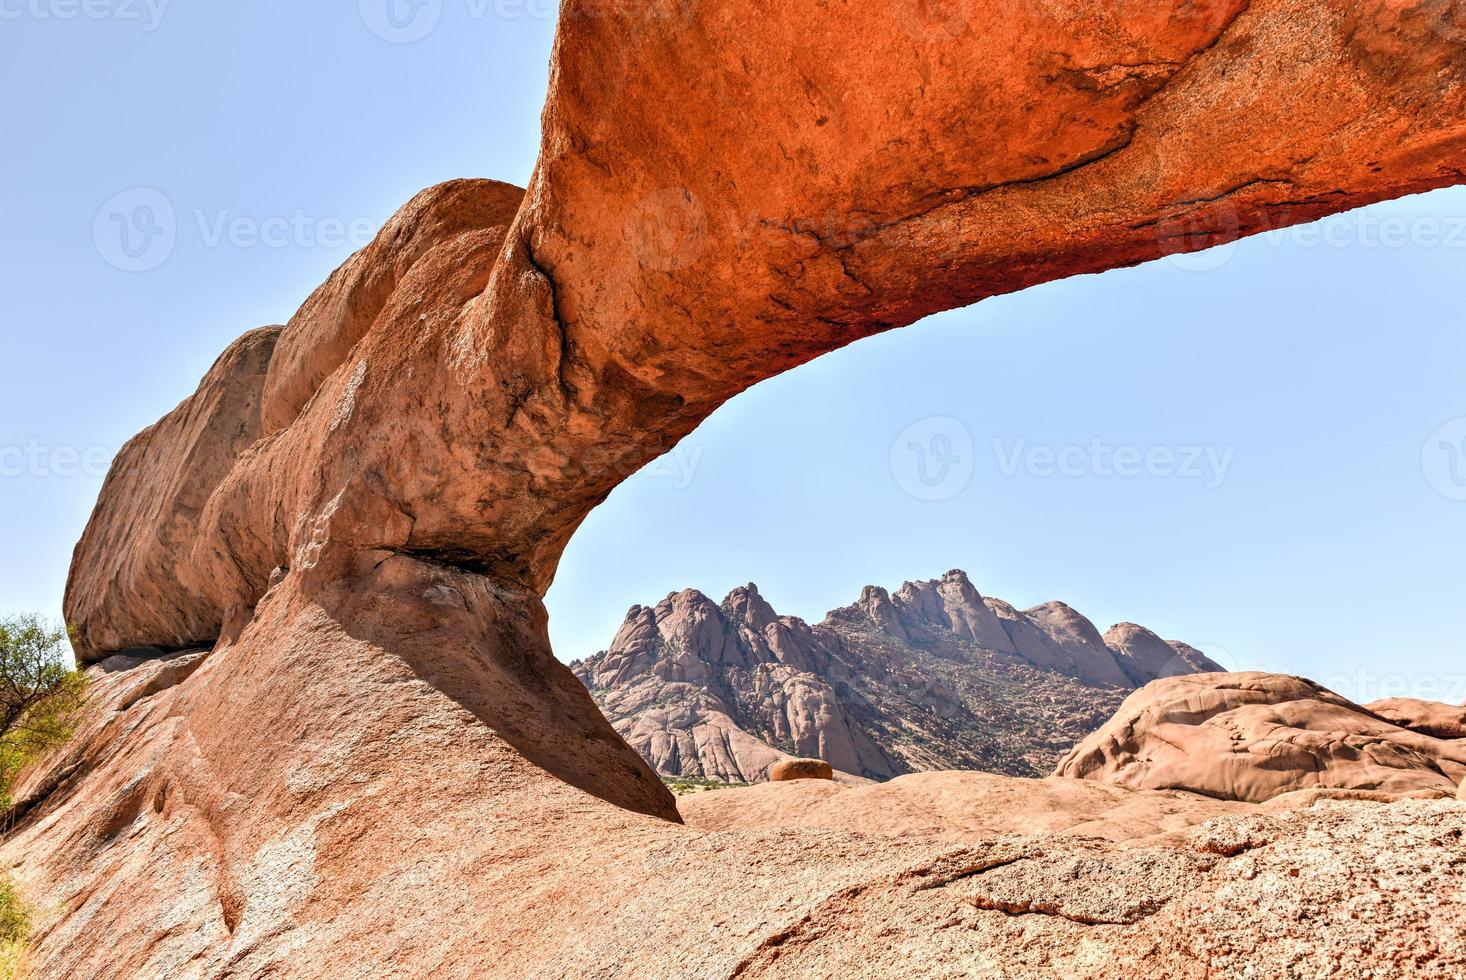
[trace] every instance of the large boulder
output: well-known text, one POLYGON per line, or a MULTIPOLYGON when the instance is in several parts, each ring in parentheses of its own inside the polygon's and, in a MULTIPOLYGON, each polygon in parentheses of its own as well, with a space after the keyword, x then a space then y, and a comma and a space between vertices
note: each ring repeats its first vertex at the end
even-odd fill
POLYGON ((1466 773, 1466 743, 1446 741, 1398 726, 1311 682, 1295 677, 1258 673, 1205 673, 1157 680, 1129 697, 1112 720, 1083 742, 1059 765, 1055 775, 1101 781, 1129 788, 1183 790, 1220 799, 1260 802, 1301 789, 1338 789, 1453 796, 1466 773))
POLYGON ((262 437, 261 407, 264 385, 281 328, 269 327, 247 333, 220 356, 191 397, 123 447, 108 474, 94 513, 74 552, 65 604, 66 621, 75 626, 74 642, 82 658, 90 662, 131 647, 183 648, 214 643, 222 631, 224 610, 210 598, 211 585, 194 558, 201 513, 239 458, 262 437))
POLYGON ((816 759, 788 759, 777 762, 769 768, 768 775, 769 782, 783 782, 805 780, 834 780, 834 771, 828 762, 816 759))

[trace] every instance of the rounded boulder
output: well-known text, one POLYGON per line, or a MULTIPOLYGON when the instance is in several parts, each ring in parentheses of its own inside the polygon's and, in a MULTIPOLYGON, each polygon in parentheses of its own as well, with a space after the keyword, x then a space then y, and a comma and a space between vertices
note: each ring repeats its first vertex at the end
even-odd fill
POLYGON ((811 779, 834 780, 833 767, 827 762, 816 759, 791 759, 778 762, 771 766, 769 772, 769 781, 776 782, 811 779))

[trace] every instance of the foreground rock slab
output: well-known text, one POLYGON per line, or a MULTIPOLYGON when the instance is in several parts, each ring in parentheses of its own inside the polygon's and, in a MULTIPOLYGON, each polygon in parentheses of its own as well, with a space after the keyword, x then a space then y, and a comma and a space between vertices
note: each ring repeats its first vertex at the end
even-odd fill
POLYGON ((1134 791, 1096 782, 1064 778, 1024 779, 979 772, 943 772, 906 775, 885 783, 858 786, 810 781, 704 792, 680 799, 679 809, 690 828, 717 831, 758 831, 772 828, 965 840, 1025 834, 1056 834, 1133 841, 1165 836, 1220 817, 1261 813, 1254 804, 1221 801, 1182 792, 1134 791))
POLYGON ((94 669, 97 710, 76 745, 31 775, 23 823, 0 847, 0 859, 43 915, 35 939, 42 977, 576 977, 614 972, 651 978, 860 976, 1037 978, 1236 975, 1249 966, 1260 976, 1454 977, 1466 966, 1458 939, 1466 924, 1466 806, 1452 801, 1359 802, 1306 797, 1262 807, 1064 779, 1025 780, 975 773, 925 773, 866 788, 812 780, 706 793, 687 802, 690 827, 632 813, 551 778, 377 640, 346 638, 319 607, 295 602, 285 589, 266 598, 259 624, 233 645, 202 654, 113 660, 94 669), (269 727, 242 723, 267 693, 286 708, 269 727), (340 714, 369 703, 371 723, 341 737, 340 714), (718 826, 708 815, 719 805, 745 813, 718 826))

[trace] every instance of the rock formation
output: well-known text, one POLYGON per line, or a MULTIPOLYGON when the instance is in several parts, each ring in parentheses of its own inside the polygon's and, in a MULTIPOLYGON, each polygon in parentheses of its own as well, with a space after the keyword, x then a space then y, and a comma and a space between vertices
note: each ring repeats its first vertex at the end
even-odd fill
POLYGON ((973 769, 1029 776, 1048 773, 1064 754, 1113 714, 1129 691, 1156 678, 1222 668, 1183 643, 1173 647, 1141 627, 1125 624, 1104 638, 1086 618, 1058 602, 1021 612, 1001 600, 983 597, 962 571, 952 571, 939 580, 906 583, 895 593, 870 585, 855 604, 833 611, 817 626, 776 612, 752 584, 735 590, 719 605, 694 589, 672 594, 655 607, 634 606, 608 650, 572 667, 619 732, 660 774, 740 782, 761 782, 778 761, 800 755, 822 759, 843 773, 877 780, 915 771, 973 769))
POLYGON ((1408 698, 1395 698, 1370 703, 1365 706, 1367 710, 1397 726, 1442 739, 1466 739, 1466 707, 1408 698))
POLYGON ((1461 808, 1451 803, 1323 804, 1306 819, 1257 829, 1229 824, 1191 851, 1121 854, 1081 844, 946 843, 821 834, 703 835, 674 825, 673 800, 549 652, 542 598, 575 527, 621 481, 751 384, 850 342, 948 308, 1060 277, 1123 266, 1461 180, 1466 163, 1466 43, 1457 6, 1445 0, 1191 0, 1148 5, 1006 0, 985 8, 853 0, 841 5, 565 1, 555 47, 539 162, 527 191, 475 180, 425 191, 278 333, 246 337, 168 420, 123 450, 75 557, 66 606, 83 659, 125 683, 117 652, 207 644, 212 652, 186 679, 124 707, 114 700, 62 770, 45 764, 20 788, 28 807, 0 853, 44 918, 34 940, 43 977, 685 975, 1170 975, 1329 973, 1458 975, 1460 906, 1461 808))
POLYGON ((815 759, 791 759, 780 761, 769 768, 768 776, 769 782, 782 782, 815 780, 834 781, 834 772, 829 763, 815 759))
POLYGON ((1454 796, 1466 773, 1466 742, 1446 740, 1398 726, 1306 680, 1277 675, 1241 673, 1182 676, 1158 681, 1133 694, 1110 721, 1074 749, 1056 770, 1059 776, 1098 780, 1134 789, 1176 789, 1221 799, 1261 802, 1294 790, 1339 789, 1454 796))

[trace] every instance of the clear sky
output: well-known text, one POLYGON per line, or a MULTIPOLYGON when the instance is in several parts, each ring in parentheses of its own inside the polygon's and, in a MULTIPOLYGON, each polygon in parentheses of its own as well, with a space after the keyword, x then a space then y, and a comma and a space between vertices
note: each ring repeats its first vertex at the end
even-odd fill
MULTIPOLYGON (((573 541, 549 600, 556 651, 567 660, 604 648, 629 607, 691 585, 714 595, 755 580, 779 610, 816 619, 861 589, 966 568, 982 591, 1024 605, 1060 597, 1105 626, 1130 619, 1203 647, 1227 665, 1304 673, 1361 699, 1399 692, 1466 701, 1466 357, 1466 191, 1451 189, 1193 257, 1047 285, 867 341, 758 387, 724 408, 673 454, 617 491, 573 541)), ((0 134, 0 365, 0 611, 58 611, 67 565, 112 451, 187 395, 225 344, 250 327, 279 322, 390 213, 422 187, 455 176, 488 176, 524 184, 533 165, 553 22, 546 0, 434 0, 389 20, 384 0, 262 0, 228 5, 190 0, 0 0, 0 134)))

